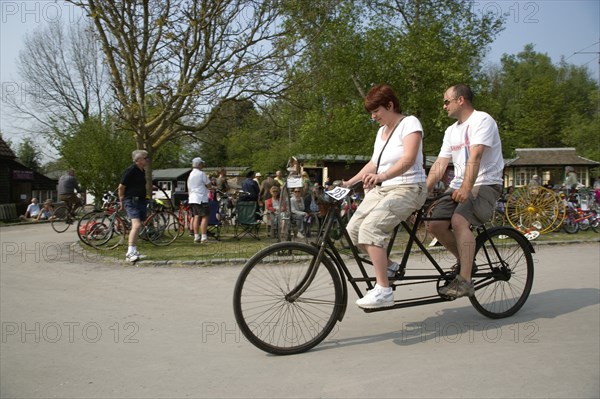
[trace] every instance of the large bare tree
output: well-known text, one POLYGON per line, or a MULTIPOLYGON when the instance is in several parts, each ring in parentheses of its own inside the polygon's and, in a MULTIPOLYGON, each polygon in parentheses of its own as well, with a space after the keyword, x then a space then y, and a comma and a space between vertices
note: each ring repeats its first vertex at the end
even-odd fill
POLYGON ((180 135, 194 134, 203 130, 221 105, 229 101, 275 96, 284 88, 283 75, 286 69, 286 59, 294 53, 280 41, 286 34, 278 0, 69 0, 74 4, 84 8, 93 23, 110 71, 114 93, 119 105, 119 115, 125 127, 131 129, 138 149, 145 149, 151 154, 165 142, 180 135))
POLYGON ((103 116, 111 99, 109 82, 99 47, 91 25, 83 21, 66 26, 60 21, 54 21, 26 36, 23 49, 20 53, 17 63, 19 74, 22 80, 20 96, 6 96, 7 103, 23 117, 37 120, 36 133, 40 131, 50 133, 55 145, 59 146, 67 131, 76 127, 93 116, 103 116))

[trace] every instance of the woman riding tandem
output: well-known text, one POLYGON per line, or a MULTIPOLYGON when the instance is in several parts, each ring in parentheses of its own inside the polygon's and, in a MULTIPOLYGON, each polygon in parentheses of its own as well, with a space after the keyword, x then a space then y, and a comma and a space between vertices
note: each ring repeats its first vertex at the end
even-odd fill
POLYGON ((393 290, 389 285, 388 276, 394 276, 400 266, 388 258, 386 248, 393 230, 400 222, 405 220, 425 203, 427 194, 425 188, 426 175, 423 166, 422 146, 423 132, 422 125, 416 117, 403 115, 397 98, 389 85, 377 85, 369 91, 364 101, 365 108, 371 115, 373 120, 381 125, 376 136, 372 158, 354 177, 342 183, 346 188, 362 180, 364 188, 367 192, 364 199, 350 220, 347 230, 354 244, 368 253, 375 269, 376 287, 355 303, 360 307, 369 309, 394 306, 393 290))

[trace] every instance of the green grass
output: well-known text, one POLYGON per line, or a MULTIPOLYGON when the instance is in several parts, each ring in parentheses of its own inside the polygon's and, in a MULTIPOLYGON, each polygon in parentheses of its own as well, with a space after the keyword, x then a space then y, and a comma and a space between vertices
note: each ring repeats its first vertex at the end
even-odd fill
MULTIPOLYGON (((145 255, 149 261, 161 261, 165 262, 207 264, 229 262, 242 262, 252 256, 261 249, 276 242, 273 238, 267 238, 265 227, 263 225, 259 235, 261 239, 257 240, 249 236, 244 237, 240 240, 235 239, 232 232, 228 233, 222 233, 220 242, 211 237, 208 244, 198 244, 193 242, 193 238, 185 234, 169 245, 160 247, 143 240, 138 241, 138 250, 145 255)), ((590 230, 585 232, 580 231, 576 234, 568 234, 560 231, 541 235, 534 242, 565 241, 571 241, 582 240, 591 242, 600 240, 600 234, 590 230)), ((98 250, 82 245, 88 256, 100 256, 108 259, 123 260, 127 247, 122 245, 113 250, 98 250)), ((409 236, 404 230, 398 234, 394 248, 394 252, 402 252, 409 236)))

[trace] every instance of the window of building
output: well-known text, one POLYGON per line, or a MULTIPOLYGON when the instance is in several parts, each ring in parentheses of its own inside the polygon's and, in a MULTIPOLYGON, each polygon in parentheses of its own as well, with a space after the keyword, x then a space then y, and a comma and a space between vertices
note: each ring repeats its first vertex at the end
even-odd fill
POLYGON ((517 169, 515 177, 515 182, 514 186, 517 187, 524 186, 528 184, 531 179, 533 175, 537 174, 537 171, 535 167, 523 167, 518 169, 517 169))

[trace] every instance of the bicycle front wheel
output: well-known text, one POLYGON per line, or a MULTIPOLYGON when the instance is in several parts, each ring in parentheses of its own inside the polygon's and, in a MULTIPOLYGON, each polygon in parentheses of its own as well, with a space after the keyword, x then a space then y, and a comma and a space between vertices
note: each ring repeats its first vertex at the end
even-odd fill
POLYGON ((268 247, 255 254, 244 266, 237 280, 234 292, 234 311, 237 323, 245 337, 254 345, 260 349, 273 354, 284 355, 300 353, 309 350, 321 342, 332 330, 344 305, 342 283, 336 268, 329 258, 323 258, 316 266, 316 272, 313 278, 307 282, 311 270, 311 264, 316 260, 318 253, 317 248, 303 243, 281 242, 268 247), (293 297, 289 294, 298 291, 302 293, 293 297))
POLYGON ((475 295, 469 298, 472 304, 481 314, 496 319, 511 316, 521 308, 527 299, 532 287, 534 273, 532 251, 530 244, 522 234, 511 228, 500 228, 487 229, 487 234, 483 234, 478 237, 476 246, 475 261, 478 271, 474 276, 475 295))
POLYGON ((58 233, 62 233, 66 231, 69 227, 72 222, 71 218, 69 215, 67 206, 60 206, 55 209, 51 223, 53 229, 58 233))
POLYGON ((180 232, 179 222, 177 216, 170 212, 166 211, 164 212, 158 212, 154 214, 145 222, 145 226, 143 231, 149 241, 153 244, 159 246, 166 246, 170 244, 179 237, 179 230, 180 232))

